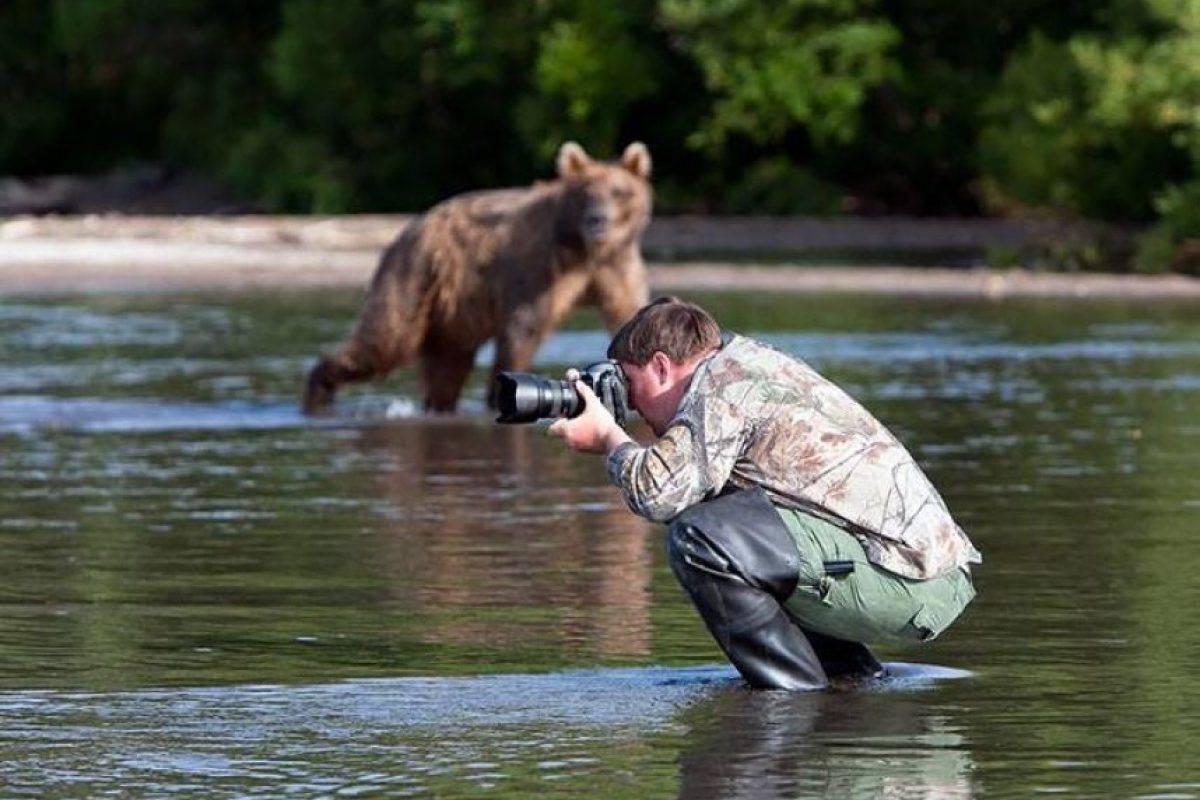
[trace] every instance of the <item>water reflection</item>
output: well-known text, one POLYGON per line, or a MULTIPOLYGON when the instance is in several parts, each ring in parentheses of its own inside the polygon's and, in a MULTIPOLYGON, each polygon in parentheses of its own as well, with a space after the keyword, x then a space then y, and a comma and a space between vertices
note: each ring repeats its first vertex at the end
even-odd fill
POLYGON ((529 641, 531 625, 566 647, 613 659, 643 657, 650 653, 651 547, 658 546, 657 528, 631 514, 603 482, 563 489, 563 474, 594 471, 600 464, 579 463, 554 448, 539 428, 495 428, 482 421, 459 419, 371 428, 351 443, 372 463, 376 481, 392 512, 380 558, 392 580, 391 597, 431 623, 421 637, 430 642, 516 648, 529 641), (537 625, 551 610, 551 625, 537 625))
POLYGON ((839 695, 749 691, 731 687, 689 707, 681 717, 689 726, 688 741, 680 756, 679 797, 689 799, 763 800, 804 797, 870 798, 889 797, 924 798, 968 798, 973 795, 971 754, 960 726, 949 714, 934 712, 920 698, 894 692, 865 692, 839 695))

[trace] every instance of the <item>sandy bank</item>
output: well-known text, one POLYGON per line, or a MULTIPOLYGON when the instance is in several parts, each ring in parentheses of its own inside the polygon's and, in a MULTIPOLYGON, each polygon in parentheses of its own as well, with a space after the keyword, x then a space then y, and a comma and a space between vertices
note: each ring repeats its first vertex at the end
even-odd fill
MULTIPOLYGON (((381 250, 410 218, 398 215, 327 218, 255 217, 138 218, 131 217, 17 218, 0 223, 0 294, 34 294, 268 288, 365 287, 381 250)), ((1108 297, 1200 297, 1200 280, 1179 276, 1046 274, 1018 270, 729 264, 707 258, 688 260, 689 254, 734 251, 763 253, 852 249, 872 251, 978 250, 990 245, 1017 245, 1027 235, 1047 233, 1026 223, 980 220, 803 220, 670 218, 657 220, 647 236, 651 280, 655 290, 716 289, 997 297, 1011 296, 1108 297), (669 254, 680 261, 654 262, 654 254, 669 254)))

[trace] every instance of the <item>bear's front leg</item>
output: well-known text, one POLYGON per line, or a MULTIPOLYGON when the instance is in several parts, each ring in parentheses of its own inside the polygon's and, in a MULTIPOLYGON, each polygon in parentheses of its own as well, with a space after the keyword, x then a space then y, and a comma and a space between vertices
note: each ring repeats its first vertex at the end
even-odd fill
POLYGON ((456 410, 459 397, 474 364, 476 349, 443 341, 440 337, 433 337, 426 342, 422 352, 421 363, 422 381, 424 389, 424 407, 426 412, 441 413, 451 413, 456 410))
POLYGON ((328 411, 340 386, 346 383, 366 380, 378 372, 373 363, 355 343, 352 342, 339 350, 335 355, 320 358, 309 374, 303 404, 303 413, 310 415, 320 414, 328 411))

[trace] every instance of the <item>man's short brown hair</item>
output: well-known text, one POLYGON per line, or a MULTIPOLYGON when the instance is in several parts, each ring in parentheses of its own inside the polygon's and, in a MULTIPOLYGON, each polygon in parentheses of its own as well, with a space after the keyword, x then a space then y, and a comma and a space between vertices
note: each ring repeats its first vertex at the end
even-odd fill
POLYGON ((701 354, 719 347, 721 343, 721 332, 714 318, 699 306, 672 296, 658 298, 642 308, 616 332, 608 348, 607 354, 610 359, 645 366, 656 351, 661 351, 677 364, 682 364, 701 354))

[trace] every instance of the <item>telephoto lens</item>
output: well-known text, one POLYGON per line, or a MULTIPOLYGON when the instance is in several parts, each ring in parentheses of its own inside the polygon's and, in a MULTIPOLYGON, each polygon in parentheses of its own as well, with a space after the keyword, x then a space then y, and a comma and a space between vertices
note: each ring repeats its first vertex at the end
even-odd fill
MULTIPOLYGON (((527 373, 501 372, 496 378, 495 395, 499 415, 495 421, 506 424, 518 424, 534 422, 540 419, 560 417, 575 417, 583 411, 584 403, 573 382, 557 380, 527 373)), ((628 387, 623 373, 616 361, 606 360, 589 365, 580 371, 580 379, 593 390, 601 404, 609 411, 619 425, 623 426, 630 413, 628 402, 628 387)))
POLYGON ((583 403, 574 386, 565 381, 549 379, 535 374, 503 372, 498 375, 496 398, 499 415, 495 421, 506 424, 516 424, 531 423, 543 418, 572 417, 582 411, 583 403))

